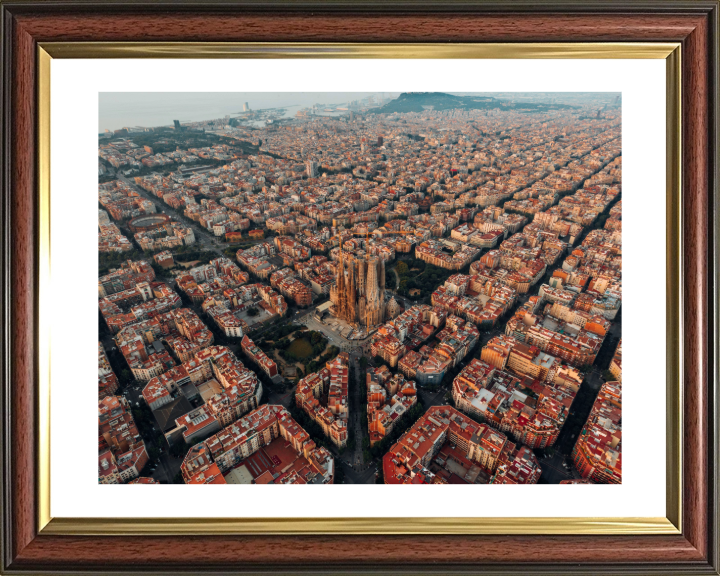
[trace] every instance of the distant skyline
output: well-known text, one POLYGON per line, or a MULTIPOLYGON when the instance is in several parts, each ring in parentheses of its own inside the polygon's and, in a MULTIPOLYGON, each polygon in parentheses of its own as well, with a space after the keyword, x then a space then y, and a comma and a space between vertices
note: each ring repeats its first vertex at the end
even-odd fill
MULTIPOLYGON (((171 125, 176 118, 182 122, 210 120, 242 112, 243 105, 246 101, 252 110, 298 106, 306 107, 315 104, 340 104, 377 95, 396 98, 401 92, 248 92, 104 92, 99 94, 99 132, 133 126, 153 127, 171 125)), ((506 98, 543 98, 553 97, 568 103, 581 103, 602 100, 611 101, 619 93, 590 93, 490 92, 447 92, 456 95, 493 95, 506 98)))
MULTIPOLYGON (((209 120, 242 112, 244 103, 248 102, 251 110, 286 107, 296 105, 306 107, 315 104, 333 104, 362 99, 380 92, 348 92, 318 93, 280 92, 266 93, 258 92, 242 93, 160 92, 148 93, 125 92, 121 93, 99 93, 99 131, 114 130, 129 126, 138 126, 151 127, 169 125, 176 119, 182 122, 209 120)), ((396 97, 399 93, 394 92, 386 94, 396 97)))

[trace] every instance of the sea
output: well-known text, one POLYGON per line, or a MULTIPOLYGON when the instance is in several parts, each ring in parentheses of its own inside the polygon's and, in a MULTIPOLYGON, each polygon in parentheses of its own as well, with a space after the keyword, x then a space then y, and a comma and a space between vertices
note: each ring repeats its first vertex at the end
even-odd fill
POLYGON ((150 93, 124 92, 120 93, 99 93, 99 132, 137 126, 147 127, 170 126, 175 119, 181 122, 200 121, 238 115, 243 112, 243 105, 247 102, 251 111, 282 108, 286 109, 282 117, 294 117, 298 110, 318 105, 318 114, 328 114, 323 110, 330 105, 345 106, 352 101, 361 100, 377 93, 300 93, 296 92, 280 93, 196 93, 156 92, 150 93))

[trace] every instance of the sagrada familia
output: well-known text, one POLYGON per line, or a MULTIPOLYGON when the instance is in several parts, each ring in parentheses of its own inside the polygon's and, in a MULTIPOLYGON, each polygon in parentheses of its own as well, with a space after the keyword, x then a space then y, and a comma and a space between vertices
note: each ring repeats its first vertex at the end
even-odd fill
POLYGON ((382 324, 385 319, 385 263, 381 258, 371 257, 366 259, 352 258, 344 260, 341 252, 337 270, 336 283, 331 289, 330 297, 333 304, 335 316, 350 323, 358 323, 364 326, 372 326, 382 324))

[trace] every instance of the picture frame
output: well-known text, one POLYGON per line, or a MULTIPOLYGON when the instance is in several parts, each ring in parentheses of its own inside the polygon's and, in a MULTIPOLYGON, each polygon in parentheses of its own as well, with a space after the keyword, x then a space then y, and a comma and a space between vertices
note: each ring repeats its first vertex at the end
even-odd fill
POLYGON ((2 350, 3 382, 3 571, 9 573, 212 570, 219 572, 419 572, 435 570, 481 572, 601 572, 718 573, 720 543, 718 539, 717 272, 717 2, 664 2, 652 7, 646 4, 551 4, 538 11, 530 5, 474 3, 448 5, 439 11, 423 5, 304 5, 230 3, 213 5, 181 4, 121 2, 115 8, 91 3, 6 2, 2 6, 3 29, 2 248, 4 343, 2 350), (467 58, 489 57, 558 58, 579 57, 664 58, 667 66, 668 207, 668 438, 668 517, 653 519, 487 519, 481 523, 454 519, 405 519, 349 521, 324 519, 230 521, 224 520, 52 519, 49 513, 49 329, 43 290, 50 267, 49 158, 49 67, 51 58, 188 57, 365 57, 438 57, 439 52, 467 58))

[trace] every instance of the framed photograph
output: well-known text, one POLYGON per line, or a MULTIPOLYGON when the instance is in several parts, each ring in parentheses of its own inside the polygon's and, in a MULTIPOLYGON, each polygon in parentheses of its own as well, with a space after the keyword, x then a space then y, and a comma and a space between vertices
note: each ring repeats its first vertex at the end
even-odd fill
POLYGON ((2 268, 3 286, 2 573, 446 573, 719 573, 717 340, 717 2, 558 4, 373 5, 119 2, 110 6, 76 1, 57 3, 3 2, 2 268), (93 389, 97 345, 98 390, 93 389))

